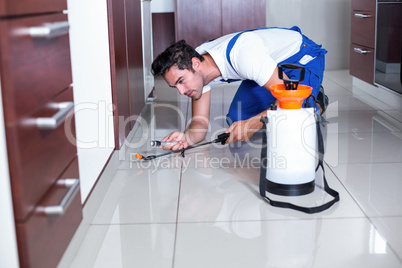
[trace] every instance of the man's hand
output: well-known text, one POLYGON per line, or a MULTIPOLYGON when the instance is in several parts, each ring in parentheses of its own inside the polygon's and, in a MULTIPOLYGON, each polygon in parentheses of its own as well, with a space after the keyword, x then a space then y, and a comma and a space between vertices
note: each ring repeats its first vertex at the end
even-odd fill
POLYGON ((167 145, 163 147, 159 147, 162 148, 164 150, 171 150, 175 151, 183 149, 188 147, 189 145, 188 141, 187 140, 186 134, 182 132, 175 131, 170 134, 162 139, 161 142, 173 142, 171 143, 177 142, 176 144, 172 145, 167 145))
POLYGON ((247 120, 238 121, 233 123, 225 132, 226 133, 231 133, 230 137, 227 139, 226 143, 232 143, 238 141, 246 142, 247 141, 254 135, 254 133, 261 129, 263 125, 260 121, 260 116, 258 115, 256 116, 251 118, 247 120))

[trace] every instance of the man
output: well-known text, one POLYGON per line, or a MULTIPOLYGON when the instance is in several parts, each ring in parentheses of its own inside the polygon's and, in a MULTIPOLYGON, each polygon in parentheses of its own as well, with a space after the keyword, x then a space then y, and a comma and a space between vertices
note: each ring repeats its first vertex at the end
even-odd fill
MULTIPOLYGON (((165 137, 162 141, 167 142, 178 142, 173 145, 163 146, 165 150, 179 150, 187 147, 204 139, 208 130, 211 92, 211 85, 229 82, 236 79, 243 80, 237 91, 227 114, 227 121, 230 126, 225 132, 231 134, 227 142, 246 141, 263 126, 259 118, 266 113, 275 99, 270 92, 270 86, 284 82, 278 78, 278 65, 282 63, 293 63, 305 67, 305 80, 299 84, 305 84, 313 87, 312 93, 316 99, 321 86, 325 64, 324 55, 328 52, 302 34, 299 28, 295 26, 289 29, 275 28, 262 28, 226 35, 214 40, 206 42, 194 50, 184 40, 174 43, 158 56, 152 64, 152 71, 154 75, 161 75, 170 87, 176 88, 181 95, 186 95, 192 99, 192 121, 184 133, 176 131, 165 137)), ((298 79, 298 74, 296 70, 284 70, 286 78, 298 79)), ((322 102, 319 107, 321 111, 326 111, 322 102)))

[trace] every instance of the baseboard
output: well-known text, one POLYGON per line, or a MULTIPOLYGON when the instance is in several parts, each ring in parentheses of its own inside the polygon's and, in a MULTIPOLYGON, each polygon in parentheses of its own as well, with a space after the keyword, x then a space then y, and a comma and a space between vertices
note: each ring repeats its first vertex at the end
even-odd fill
POLYGON ((353 77, 353 86, 361 90, 375 98, 376 98, 381 101, 392 107, 392 109, 401 110, 402 108, 402 95, 385 88, 371 85, 357 78, 353 77))

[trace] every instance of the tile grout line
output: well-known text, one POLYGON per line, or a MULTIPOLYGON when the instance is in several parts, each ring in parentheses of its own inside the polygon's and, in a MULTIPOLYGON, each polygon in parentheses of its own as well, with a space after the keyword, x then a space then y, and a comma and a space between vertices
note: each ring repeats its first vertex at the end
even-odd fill
MULTIPOLYGON (((329 169, 334 175, 338 181, 349 195, 362 212, 371 225, 381 234, 381 233, 377 227, 372 220, 372 218, 384 218, 382 217, 371 217, 367 215, 363 208, 355 198, 354 196, 348 189, 340 179, 333 169, 326 163, 326 165, 329 169)), ((387 245, 394 254, 398 260, 402 263, 402 258, 398 253, 398 251, 394 249, 394 247, 390 244, 389 244, 387 240, 387 245)))
POLYGON ((331 172, 333 174, 340 184, 345 190, 349 195, 364 215, 366 219, 369 219, 369 217, 366 213, 363 208, 355 198, 354 195, 353 195, 342 181, 331 167, 325 160, 324 162, 326 166, 331 172))
MULTIPOLYGON (((177 209, 175 227, 175 233, 173 247, 172 266, 172 268, 174 268, 175 264, 175 258, 177 241, 178 227, 178 221, 180 204, 181 188, 182 179, 183 171, 183 162, 181 162, 180 170, 179 189, 178 194, 177 209)), ((186 120, 187 123, 189 111, 189 102, 190 104, 189 100, 187 103, 186 120)))
POLYGON ((182 175, 182 171, 183 165, 181 165, 180 170, 179 190, 178 194, 177 209, 175 227, 175 233, 173 247, 172 265, 172 268, 174 268, 175 264, 175 258, 177 241, 178 227, 178 219, 179 215, 180 199, 181 191, 182 175))
MULTIPOLYGON (((365 216, 366 218, 373 227, 381 234, 378 229, 376 225, 374 223, 372 219, 375 218, 385 218, 383 217, 371 217, 367 214, 354 196, 348 189, 344 183, 340 180, 338 176, 328 163, 326 163, 326 164, 330 171, 334 174, 336 178, 353 200, 360 209, 365 216)), ((394 249, 394 247, 390 244, 389 244, 387 240, 387 244, 389 248, 394 254, 399 261, 402 262, 402 258, 398 253, 398 251, 394 249)), ((379 111, 383 112, 392 118, 396 119, 394 120, 400 121, 382 109, 374 105, 375 106, 371 106, 377 111, 379 111)), ((382 164, 380 163, 376 163, 371 162, 367 164, 382 164)), ((348 162, 347 165, 351 165, 348 162)), ((341 86, 342 87, 346 89, 345 87, 341 86)), ((367 132, 370 133, 374 133, 372 132, 367 132)), ((333 82, 337 83, 334 81, 333 81, 333 82)), ((391 130, 390 133, 392 133, 391 130)))

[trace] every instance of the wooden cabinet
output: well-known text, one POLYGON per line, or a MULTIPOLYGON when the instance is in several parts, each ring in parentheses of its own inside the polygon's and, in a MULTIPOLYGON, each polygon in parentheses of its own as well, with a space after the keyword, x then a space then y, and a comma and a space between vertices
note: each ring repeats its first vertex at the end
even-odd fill
POLYGON ((28 0, 2 0, 0 3, 0 16, 4 17, 7 16, 11 16, 33 14, 56 12, 67 9, 67 4, 66 0, 52 0, 54 1, 46 0, 34 0, 36 1, 28 0))
POLYGON ((68 17, 61 11, 67 6, 65 1, 55 1, 1 0, 0 5, 0 75, 8 158, 19 255, 21 267, 56 267, 82 218, 77 158, 77 151, 75 143, 74 104, 73 94, 71 86, 72 82, 68 28, 68 17))
POLYGON ((256 0, 222 0, 222 35, 230 34, 231 33, 249 29, 257 28, 266 26, 266 1, 256 0))
POLYGON ((115 139, 116 149, 120 149, 133 126, 137 117, 140 113, 145 105, 142 48, 141 21, 141 1, 115 0, 108 0, 109 36, 110 43, 112 95, 115 112, 114 114, 115 130, 115 139))
POLYGON ((176 41, 183 39, 189 44, 195 48, 204 42, 221 36, 229 33, 266 26, 265 9, 265 0, 252 0, 248 1, 240 0, 207 0, 203 1, 191 0, 176 0, 175 24, 176 30, 176 41))
POLYGON ((374 78, 375 38, 375 28, 376 6, 376 0, 352 0, 351 23, 351 34, 350 57, 350 74, 370 84, 374 84, 374 78))
POLYGON ((29 36, 29 30, 42 28, 46 31, 45 24, 60 23, 65 22, 67 28, 67 15, 59 14, 52 14, 50 15, 31 16, 9 19, 2 19, 0 23, 1 34, 2 56, 2 83, 5 87, 7 94, 7 98, 5 102, 6 111, 5 115, 8 120, 14 121, 21 117, 45 104, 48 100, 62 90, 67 88, 72 82, 69 43, 68 35, 66 34, 56 38, 38 37, 34 38, 29 36))
POLYGON ((58 179, 50 188, 48 193, 41 199, 36 208, 36 212, 25 221, 16 221, 16 227, 21 267, 55 267, 63 255, 72 237, 81 221, 82 216, 81 209, 81 202, 79 190, 74 181, 78 178, 78 159, 75 157, 58 179), (68 207, 63 214, 50 216, 45 215, 45 208, 49 209, 60 203, 66 196, 71 198, 69 201, 68 207))

